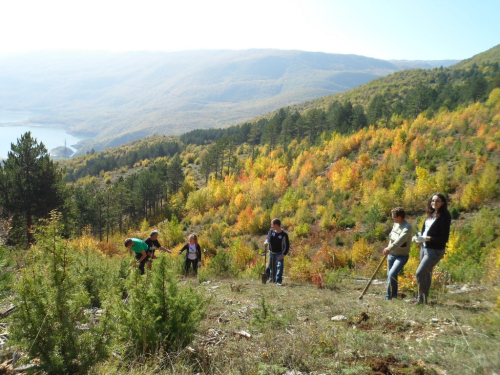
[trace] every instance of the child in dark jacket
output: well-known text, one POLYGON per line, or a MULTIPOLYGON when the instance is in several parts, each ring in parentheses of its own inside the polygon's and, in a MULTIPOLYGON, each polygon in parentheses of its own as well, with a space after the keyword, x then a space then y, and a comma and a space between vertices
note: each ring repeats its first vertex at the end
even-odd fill
POLYGON ((195 275, 197 275, 197 269, 200 264, 201 266, 201 248, 198 242, 197 235, 192 233, 189 237, 189 241, 179 252, 181 255, 183 251, 187 250, 186 254, 185 265, 185 275, 188 276, 189 270, 192 264, 195 275))

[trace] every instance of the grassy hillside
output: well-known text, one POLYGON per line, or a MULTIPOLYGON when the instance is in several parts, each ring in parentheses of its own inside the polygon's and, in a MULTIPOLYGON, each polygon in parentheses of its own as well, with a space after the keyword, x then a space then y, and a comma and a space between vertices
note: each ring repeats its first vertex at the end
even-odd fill
MULTIPOLYGON (((246 280, 209 279, 212 281, 196 287, 212 300, 206 316, 201 323, 199 333, 189 348, 170 355, 167 362, 160 354, 124 370, 117 369, 120 360, 112 360, 97 367, 93 373, 98 374, 116 373, 145 374, 158 372, 168 374, 218 373, 233 374, 283 374, 293 371, 298 373, 374 375, 388 373, 396 375, 416 374, 431 375, 448 373, 453 375, 496 372, 500 365, 496 354, 500 348, 494 327, 498 326, 499 312, 492 312, 494 299, 490 292, 473 287, 455 294, 445 293, 449 289, 444 289, 436 304, 428 308, 417 308, 401 300, 387 303, 380 296, 385 292, 382 281, 373 286, 363 301, 358 301, 359 289, 365 286, 366 280, 355 280, 339 275, 335 289, 318 289, 311 285, 291 282, 280 288, 271 284, 265 285, 254 279, 246 280), (343 315, 347 320, 331 321, 332 317, 343 315), (242 331, 248 333, 250 337, 243 336, 242 331)), ((186 280, 187 284, 195 285, 192 280, 186 280)))

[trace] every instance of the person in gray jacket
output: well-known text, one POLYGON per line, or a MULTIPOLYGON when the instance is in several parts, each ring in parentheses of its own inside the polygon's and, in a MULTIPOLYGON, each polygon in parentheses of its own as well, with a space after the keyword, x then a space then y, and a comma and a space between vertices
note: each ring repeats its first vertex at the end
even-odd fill
POLYGON ((398 293, 398 277, 399 273, 407 262, 408 262, 411 244, 412 225, 405 219, 405 213, 404 209, 400 207, 396 207, 391 210, 391 216, 394 223, 392 230, 389 236, 389 245, 383 250, 383 254, 387 256, 387 280, 386 300, 390 300, 397 297, 398 293))

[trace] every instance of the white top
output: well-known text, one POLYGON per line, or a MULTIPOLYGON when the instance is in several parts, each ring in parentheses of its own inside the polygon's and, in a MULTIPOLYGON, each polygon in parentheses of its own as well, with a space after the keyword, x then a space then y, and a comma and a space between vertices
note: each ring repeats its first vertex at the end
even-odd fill
MULTIPOLYGON (((427 237, 427 234, 430 228, 436 219, 431 217, 425 220, 425 225, 424 230, 421 235, 424 237, 427 237)), ((426 247, 426 242, 423 242, 423 246, 426 247)))
POLYGON ((198 258, 196 248, 196 244, 189 244, 188 251, 188 259, 192 260, 196 260, 198 258))

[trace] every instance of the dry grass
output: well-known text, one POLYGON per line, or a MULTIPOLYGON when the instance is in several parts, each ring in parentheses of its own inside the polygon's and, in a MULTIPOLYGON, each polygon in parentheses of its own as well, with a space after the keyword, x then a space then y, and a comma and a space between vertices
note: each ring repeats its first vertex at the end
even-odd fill
MULTIPOLYGON (((257 280, 217 280, 198 285, 212 300, 199 332, 191 346, 176 353, 161 354, 143 361, 127 362, 123 359, 116 359, 95 369, 95 374, 147 374, 152 373, 181 374, 293 374, 338 374, 492 374, 500 372, 499 343, 500 312, 494 308, 494 290, 477 288, 463 294, 437 293, 429 306, 416 306, 403 300, 384 301, 384 287, 383 283, 372 286, 361 302, 358 298, 363 283, 352 280, 344 281, 336 291, 318 289, 312 285, 287 282, 281 287, 270 284, 264 285, 257 280), (332 321, 331 316, 346 315, 347 321, 332 321), (252 337, 246 337, 242 331, 249 333, 252 337)), ((191 278, 184 283, 198 283, 191 278)))

